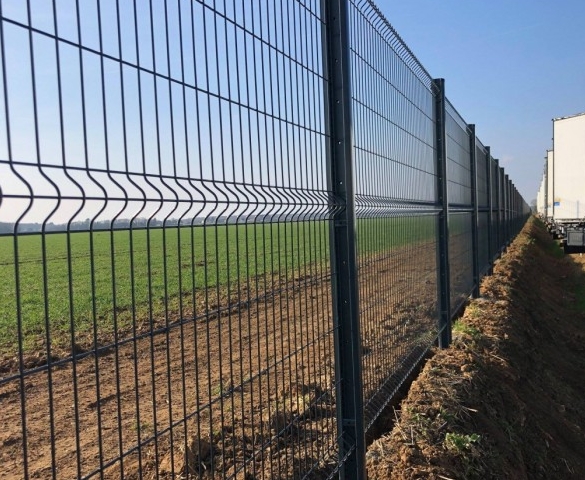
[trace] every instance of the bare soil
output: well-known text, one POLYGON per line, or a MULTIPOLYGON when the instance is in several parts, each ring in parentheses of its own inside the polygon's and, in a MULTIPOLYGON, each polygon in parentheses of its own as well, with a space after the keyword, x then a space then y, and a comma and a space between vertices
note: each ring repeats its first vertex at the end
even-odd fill
MULTIPOLYGON (((200 312, 174 313, 152 325, 138 326, 135 332, 120 332, 113 347, 97 351, 91 339, 78 339, 76 352, 62 352, 47 361, 42 350, 24 359, 23 375, 19 374, 19 358, 4 358, 0 365, 0 472, 0 478, 57 478, 61 479, 82 478, 236 478, 241 480, 298 478, 307 473, 313 478, 324 478, 334 469, 337 446, 335 409, 334 338, 331 310, 331 273, 322 267, 309 266, 286 277, 271 275, 231 285, 231 291, 197 292, 200 312)), ((408 246, 382 255, 360 258, 360 280, 365 391, 373 417, 379 407, 375 401, 385 390, 389 374, 411 360, 409 354, 427 347, 436 333, 436 294, 435 245, 408 246)), ((108 345, 112 338, 99 338, 101 345, 108 345)))
POLYGON ((394 425, 391 431, 371 443, 367 455, 368 477, 375 479, 585 479, 585 315, 583 309, 583 297, 585 290, 585 256, 577 253, 563 256, 538 220, 532 218, 494 267, 494 275, 484 279, 480 298, 471 301, 455 328, 452 348, 436 352, 426 364, 401 405, 387 419, 394 425))
MULTIPOLYGON (((309 474, 311 478, 326 478, 336 457, 335 381, 329 271, 311 267, 288 278, 272 276, 252 280, 235 293, 207 292, 205 321, 183 321, 176 312, 154 326, 157 332, 94 354, 84 343, 74 357, 60 356, 64 359, 26 358, 26 376, 20 377, 15 359, 2 359, 0 369, 4 382, 0 389, 0 479, 24 478, 25 465, 30 478, 188 478, 287 479, 309 474)), ((413 385, 400 408, 381 420, 394 429, 371 443, 366 457, 370 479, 585 479, 585 317, 582 297, 585 290, 585 258, 577 254, 563 256, 538 222, 531 220, 494 268, 494 275, 484 279, 480 298, 471 302, 455 329, 453 348, 435 352, 413 385)), ((387 394, 397 387, 388 372, 407 371, 413 362, 412 352, 422 355, 434 331, 436 285, 434 247, 420 245, 361 260, 360 275, 364 377, 368 426, 378 414, 387 394)))

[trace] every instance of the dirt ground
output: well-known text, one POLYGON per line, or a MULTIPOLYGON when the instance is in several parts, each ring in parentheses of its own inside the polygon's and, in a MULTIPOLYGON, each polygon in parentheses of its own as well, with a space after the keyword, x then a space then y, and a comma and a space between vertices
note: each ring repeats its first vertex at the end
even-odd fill
MULTIPOLYGON (((48 364, 42 350, 25 358, 26 375, 20 379, 17 358, 0 359, 0 423, 0 479, 45 478, 69 479, 74 478, 184 478, 289 479, 308 474, 313 478, 326 478, 335 466, 337 442, 334 359, 334 331, 331 319, 331 277, 327 268, 311 267, 305 272, 295 271, 289 278, 269 276, 233 286, 232 296, 198 292, 199 300, 208 299, 198 307, 208 315, 181 323, 179 314, 136 332, 120 332, 117 346, 95 353, 88 339, 73 358, 66 351, 48 364)), ((385 254, 360 258, 360 276, 364 373, 367 408, 376 414, 376 399, 383 393, 387 372, 397 371, 410 353, 429 344, 435 332, 436 289, 435 250, 434 244, 409 246, 385 254), (395 285, 391 293, 386 286, 395 285)))
POLYGON ((462 319, 455 326, 453 348, 437 352, 427 362, 405 399, 387 420, 395 424, 391 431, 371 443, 367 455, 368 477, 372 479, 585 479, 585 314, 584 310, 585 274, 585 255, 573 254, 564 256, 537 220, 531 219, 494 268, 494 275, 484 279, 480 297, 469 304, 462 319))
MULTIPOLYGON (((6 359, 0 366, 5 383, 0 387, 0 479, 24 478, 24 458, 30 478, 213 478, 259 479, 326 478, 336 455, 335 383, 329 271, 315 269, 289 278, 255 279, 256 285, 242 285, 237 295, 249 300, 234 307, 230 297, 212 299, 216 311, 203 321, 157 323, 157 334, 141 336, 96 355, 84 349, 75 357, 46 369, 46 359, 28 359, 29 373, 21 382, 13 359, 6 359)), ((377 422, 373 431, 393 430, 370 443, 367 455, 369 479, 585 479, 585 319, 583 295, 585 291, 585 256, 561 254, 541 225, 532 219, 483 283, 481 297, 467 305, 464 317, 455 327, 453 348, 433 354, 399 408, 377 422)), ((362 259, 360 274, 364 378, 367 414, 374 418, 391 381, 384 373, 405 367, 408 355, 427 344, 434 328, 436 283, 434 247, 408 247, 382 257, 362 259)))

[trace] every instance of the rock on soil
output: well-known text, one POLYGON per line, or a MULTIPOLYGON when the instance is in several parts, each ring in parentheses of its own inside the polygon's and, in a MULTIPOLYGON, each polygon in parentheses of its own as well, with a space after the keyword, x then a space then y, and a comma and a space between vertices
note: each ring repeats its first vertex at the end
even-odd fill
POLYGON ((493 276, 484 278, 480 298, 470 302, 463 317, 455 324, 453 348, 436 352, 427 363, 394 416, 396 420, 391 432, 371 443, 367 455, 368 479, 585 479, 585 257, 578 254, 564 256, 537 219, 532 218, 495 266, 493 276))

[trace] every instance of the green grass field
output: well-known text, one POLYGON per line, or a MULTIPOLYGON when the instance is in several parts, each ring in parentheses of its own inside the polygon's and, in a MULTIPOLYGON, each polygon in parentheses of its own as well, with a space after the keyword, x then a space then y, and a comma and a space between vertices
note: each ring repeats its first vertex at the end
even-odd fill
MULTIPOLYGON (((175 318, 196 310, 200 315, 207 309, 215 309, 218 303, 237 294, 238 287, 251 286, 253 298, 256 284, 265 289, 260 277, 269 273, 268 286, 273 279, 288 279, 312 273, 316 267, 327 267, 329 254, 328 222, 295 222, 271 224, 206 226, 140 230, 58 233, 0 237, 0 355, 14 355, 18 348, 19 324, 24 351, 43 349, 48 335, 53 347, 69 348, 72 328, 77 338, 91 338, 95 331, 99 341, 113 338, 114 331, 128 330, 134 322, 148 325, 153 321, 175 318), (17 299, 16 280, 20 286, 17 299)), ((357 226, 360 255, 379 252, 409 243, 417 243, 434 237, 434 216, 359 220, 357 226)))

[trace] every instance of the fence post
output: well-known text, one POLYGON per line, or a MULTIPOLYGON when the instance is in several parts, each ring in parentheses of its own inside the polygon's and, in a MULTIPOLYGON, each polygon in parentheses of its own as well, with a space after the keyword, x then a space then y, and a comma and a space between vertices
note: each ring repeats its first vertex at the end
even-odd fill
POLYGON ((494 256, 498 257, 501 251, 501 189, 499 161, 496 159, 494 159, 495 167, 495 188, 496 209, 495 228, 495 232, 496 238, 494 256))
POLYGON ((492 171, 492 166, 491 147, 487 146, 485 148, 486 152, 487 176, 488 208, 488 258, 489 266, 488 275, 493 274, 493 262, 494 252, 493 243, 494 239, 493 224, 493 207, 492 188, 493 184, 492 171))
POLYGON ((469 124, 467 129, 469 137, 470 159, 471 187, 472 217, 472 226, 473 278, 473 282, 472 298, 479 298, 479 284, 480 280, 479 265, 478 223, 478 202, 477 179, 476 137, 475 124, 469 124))
POLYGON ((336 398, 339 458, 344 460, 340 466, 340 478, 365 478, 365 444, 362 379, 361 370, 361 343, 359 319, 359 299, 355 236, 355 202, 354 193, 351 94, 348 5, 347 0, 322 0, 321 4, 324 19, 323 36, 323 52, 325 75, 325 111, 326 115, 328 185, 334 199, 333 214, 330 224, 330 247, 332 279, 332 305, 335 339, 336 398))
POLYGON ((445 82, 443 78, 433 79, 434 107, 435 131, 435 144, 437 175, 437 186, 439 214, 438 219, 438 247, 437 251, 439 268, 438 277, 439 319, 439 348, 447 348, 451 342, 450 300, 449 242, 448 211, 447 173, 446 127, 445 82))
POLYGON ((506 247, 510 245, 511 236, 510 229, 510 199, 511 185, 508 174, 504 174, 505 182, 504 180, 505 188, 505 231, 506 239, 505 243, 506 247))
POLYGON ((499 160, 496 161, 498 168, 498 191, 499 197, 498 202, 499 213, 498 211, 499 225, 499 238, 498 253, 498 257, 501 257, 504 249, 505 236, 504 225, 504 210, 505 204, 504 195, 503 168, 499 164, 499 160))

